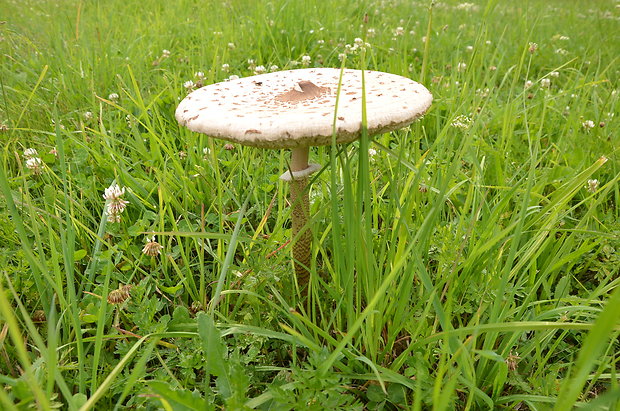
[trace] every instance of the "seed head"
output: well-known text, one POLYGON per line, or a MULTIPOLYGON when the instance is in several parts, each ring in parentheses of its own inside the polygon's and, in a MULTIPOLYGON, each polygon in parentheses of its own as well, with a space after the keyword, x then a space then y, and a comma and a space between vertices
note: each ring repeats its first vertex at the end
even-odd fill
POLYGON ((130 298, 130 290, 134 286, 130 284, 128 285, 122 285, 117 289, 112 291, 108 294, 107 299, 108 303, 116 305, 120 304, 124 302, 130 298))
POLYGON ((153 257, 158 255, 160 254, 162 249, 163 249, 163 246, 155 240, 155 236, 154 236, 149 239, 148 236, 146 242, 146 243, 142 250, 143 254, 153 257))

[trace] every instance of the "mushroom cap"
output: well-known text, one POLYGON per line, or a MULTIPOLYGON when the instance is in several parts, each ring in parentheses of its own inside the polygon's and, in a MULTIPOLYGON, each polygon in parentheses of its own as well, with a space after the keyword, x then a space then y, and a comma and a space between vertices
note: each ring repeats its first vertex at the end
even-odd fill
MULTIPOLYGON (((335 129, 336 143, 344 143, 358 139, 362 130, 362 70, 323 68, 310 68, 269 73, 208 85, 189 94, 179 105, 175 113, 178 122, 193 131, 245 145, 267 148, 291 148, 331 144, 335 129), (339 80, 342 71, 341 91, 338 96, 339 80)), ((376 71, 364 71, 368 134, 373 135, 397 129, 409 124, 426 112, 432 101, 432 95, 423 85, 402 76, 376 71)))

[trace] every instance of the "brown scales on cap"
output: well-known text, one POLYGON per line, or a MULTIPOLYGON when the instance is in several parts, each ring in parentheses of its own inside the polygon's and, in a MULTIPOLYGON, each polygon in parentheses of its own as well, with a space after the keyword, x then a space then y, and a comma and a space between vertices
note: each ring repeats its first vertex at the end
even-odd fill
POLYGON ((330 87, 320 87, 316 85, 310 81, 301 81, 297 83, 301 91, 293 89, 286 92, 274 98, 277 101, 291 103, 296 103, 301 101, 308 100, 318 97, 330 91, 330 87))

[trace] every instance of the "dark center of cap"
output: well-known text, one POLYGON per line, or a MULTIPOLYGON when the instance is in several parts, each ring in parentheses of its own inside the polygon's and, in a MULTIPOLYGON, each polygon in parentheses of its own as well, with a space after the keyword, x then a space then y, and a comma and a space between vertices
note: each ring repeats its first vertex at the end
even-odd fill
POLYGON ((296 103, 318 97, 330 91, 330 87, 320 87, 309 81, 301 81, 297 83, 300 90, 294 88, 280 95, 275 98, 276 101, 291 103, 296 103))

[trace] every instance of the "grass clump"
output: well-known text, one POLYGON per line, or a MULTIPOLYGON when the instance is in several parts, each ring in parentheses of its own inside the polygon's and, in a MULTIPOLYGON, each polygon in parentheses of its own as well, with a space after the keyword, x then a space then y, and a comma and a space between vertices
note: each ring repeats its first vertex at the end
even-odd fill
POLYGON ((227 1, 208 4, 110 1, 103 4, 72 0, 45 2, 4 0, 9 17, 0 26, 0 137, 3 141, 0 175, 0 375, 2 408, 51 408, 294 409, 451 409, 613 407, 618 405, 619 262, 618 109, 618 42, 613 40, 619 12, 611 2, 594 0, 586 11, 575 4, 535 1, 512 5, 502 2, 345 2, 227 1), (344 58, 347 67, 383 70, 425 82, 435 97, 429 113, 410 128, 348 145, 339 151, 319 147, 310 155, 325 167, 312 184, 314 241, 310 304, 300 302, 290 260, 287 187, 276 178, 287 168, 284 154, 225 144, 178 127, 173 109, 192 87, 259 72, 309 66, 340 67, 344 58), (120 191, 104 200, 105 190, 115 185, 120 191))

